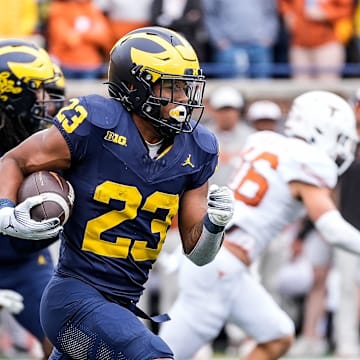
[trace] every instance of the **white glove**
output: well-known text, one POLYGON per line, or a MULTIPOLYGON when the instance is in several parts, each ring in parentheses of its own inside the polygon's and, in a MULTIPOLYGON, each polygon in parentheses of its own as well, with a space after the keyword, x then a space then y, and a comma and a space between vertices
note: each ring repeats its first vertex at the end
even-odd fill
POLYGON ((56 237, 61 230, 60 219, 56 218, 40 221, 36 221, 32 219, 30 214, 31 208, 40 204, 45 200, 41 194, 36 196, 30 197, 15 207, 4 207, 0 209, 0 233, 19 238, 33 240, 41 240, 56 237))
POLYGON ((211 185, 208 195, 208 208, 207 212, 210 220, 213 224, 220 226, 226 226, 231 219, 234 211, 235 201, 233 193, 228 187, 224 186, 220 187, 217 185, 211 185))
POLYGON ((0 308, 2 307, 6 309, 10 312, 14 314, 19 314, 24 308, 23 300, 23 296, 20 294, 14 291, 10 290, 0 290, 0 308))

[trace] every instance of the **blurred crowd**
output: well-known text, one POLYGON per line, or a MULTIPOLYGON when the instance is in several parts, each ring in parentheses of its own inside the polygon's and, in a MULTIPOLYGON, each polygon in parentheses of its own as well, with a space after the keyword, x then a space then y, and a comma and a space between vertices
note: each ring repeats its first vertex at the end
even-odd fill
POLYGON ((49 51, 51 55, 63 67, 66 78, 101 78, 105 76, 109 50, 114 43, 129 31, 147 25, 156 25, 169 27, 185 35, 197 51, 207 77, 228 78, 236 77, 257 78, 334 79, 356 76, 360 73, 360 2, 356 0, 321 1, 317 0, 208 0, 204 1, 190 0, 139 0, 135 2, 128 0, 16 0, 6 4, 0 16, 0 38, 16 37, 32 39, 49 51))

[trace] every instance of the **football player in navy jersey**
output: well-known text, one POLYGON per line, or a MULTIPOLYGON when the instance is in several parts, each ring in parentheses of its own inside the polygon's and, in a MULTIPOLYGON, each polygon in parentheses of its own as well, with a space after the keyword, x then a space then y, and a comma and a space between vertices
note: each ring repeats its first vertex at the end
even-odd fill
MULTIPOLYGON (((40 130, 44 125, 46 120, 50 121, 59 103, 63 105, 65 88, 59 88, 58 80, 64 80, 60 69, 56 67, 45 50, 30 42, 12 39, 0 41, 0 155, 13 148, 30 135, 40 130), (51 89, 57 86, 60 93, 52 94, 51 89)), ((30 242, 26 240, 21 240, 0 234, 0 289, 10 289, 2 291, 2 297, 0 304, 7 308, 14 314, 17 321, 41 342, 45 358, 49 357, 52 347, 45 335, 40 323, 40 300, 45 287, 53 274, 54 266, 47 246, 56 240, 56 238, 39 242, 30 242)), ((7 180, 11 179, 10 174, 6 174, 7 180)))
MULTIPOLYGON (((152 333, 138 317, 149 318, 137 305, 149 273, 160 252, 173 217, 177 214, 183 249, 189 259, 199 266, 212 262, 222 243, 224 227, 232 217, 234 204, 232 192, 226 187, 208 187, 208 180, 215 170, 218 159, 218 145, 215 136, 199 123, 203 110, 202 101, 205 83, 196 54, 188 41, 174 31, 159 27, 147 27, 132 31, 119 40, 111 50, 108 74, 108 86, 110 98, 94 95, 70 99, 69 104, 61 109, 54 119, 54 126, 32 136, 2 157, 0 163, 0 232, 17 237, 41 240, 60 234, 61 240, 60 258, 56 271, 46 289, 41 302, 41 321, 46 334, 55 346, 51 359, 125 359, 129 360, 174 359, 172 351, 160 337, 152 333), (15 206, 16 194, 24 176, 34 171, 63 169, 63 175, 73 185, 76 199, 71 217, 62 229, 57 218, 37 222, 30 218, 30 208, 44 201, 41 195, 30 198, 15 206)), ((164 313, 151 319, 160 322, 168 319, 164 313)))

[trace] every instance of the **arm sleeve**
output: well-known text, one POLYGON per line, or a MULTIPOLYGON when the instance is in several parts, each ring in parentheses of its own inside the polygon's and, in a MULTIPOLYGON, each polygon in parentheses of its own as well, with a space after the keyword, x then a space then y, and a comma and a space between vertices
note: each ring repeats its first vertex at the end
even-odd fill
POLYGON ((360 232, 342 217, 338 210, 333 210, 327 212, 321 216, 315 223, 315 227, 327 242, 334 246, 341 248, 347 251, 355 254, 360 255, 360 232))
POLYGON ((207 214, 204 219, 204 223, 202 233, 197 243, 193 249, 190 253, 185 255, 194 263, 199 266, 205 265, 209 263, 214 259, 220 248, 222 244, 224 237, 224 227, 216 225, 212 223, 207 214))

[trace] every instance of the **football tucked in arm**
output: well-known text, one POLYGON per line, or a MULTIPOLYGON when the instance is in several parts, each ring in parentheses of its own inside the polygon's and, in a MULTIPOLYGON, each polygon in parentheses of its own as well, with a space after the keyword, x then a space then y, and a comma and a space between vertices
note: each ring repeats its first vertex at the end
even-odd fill
POLYGON ((72 211, 74 200, 74 192, 70 183, 57 173, 49 171, 40 171, 31 174, 25 178, 18 192, 17 199, 19 203, 25 200, 26 198, 42 194, 47 200, 31 209, 31 218, 37 221, 58 217, 62 225, 66 223, 72 211))

